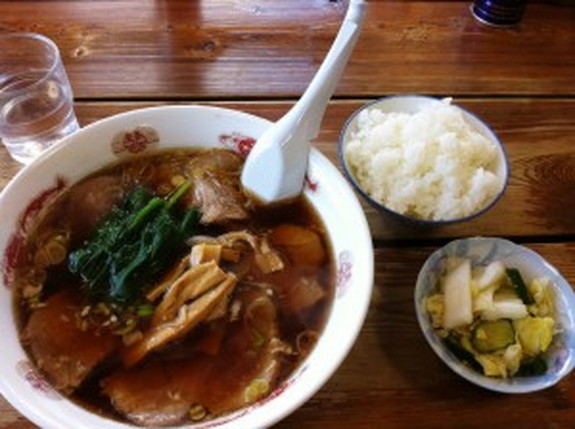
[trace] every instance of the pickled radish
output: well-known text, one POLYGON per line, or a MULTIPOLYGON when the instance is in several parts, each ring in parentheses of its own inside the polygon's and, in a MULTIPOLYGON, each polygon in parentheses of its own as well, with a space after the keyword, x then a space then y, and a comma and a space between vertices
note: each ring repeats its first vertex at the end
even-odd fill
POLYGON ((474 278, 476 287, 480 291, 490 287, 497 287, 501 281, 505 278, 506 272, 506 268, 502 261, 495 261, 490 263, 486 268, 479 273, 474 278))
POLYGON ((472 305, 471 280, 471 260, 465 259, 460 262, 458 266, 448 273, 444 281, 444 297, 445 303, 444 324, 444 328, 451 329, 471 324, 473 320, 472 305))

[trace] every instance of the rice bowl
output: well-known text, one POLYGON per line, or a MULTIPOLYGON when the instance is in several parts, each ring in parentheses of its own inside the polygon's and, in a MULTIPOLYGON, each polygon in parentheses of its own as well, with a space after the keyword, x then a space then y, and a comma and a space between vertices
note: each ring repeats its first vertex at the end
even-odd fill
POLYGON ((487 210, 500 196, 507 182, 508 168, 503 147, 491 130, 475 117, 464 110, 452 104, 450 99, 441 100, 428 97, 412 96, 401 96, 384 98, 360 109, 350 118, 340 138, 340 157, 349 179, 369 202, 401 216, 425 222, 451 222, 472 217, 487 210))

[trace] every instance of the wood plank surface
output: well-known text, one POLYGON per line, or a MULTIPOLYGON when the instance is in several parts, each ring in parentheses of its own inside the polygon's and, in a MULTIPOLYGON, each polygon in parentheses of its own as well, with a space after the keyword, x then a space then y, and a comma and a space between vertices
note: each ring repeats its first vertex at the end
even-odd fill
MULTIPOLYGON (((246 1, 211 0, 206 2, 182 0, 154 1, 117 0, 113 1, 52 1, 45 8, 42 1, 0 2, 0 31, 36 31, 53 38, 60 47, 77 99, 197 99, 294 98, 302 93, 313 76, 332 42, 345 10, 345 2, 324 0, 246 1)), ((575 95, 575 34, 570 30, 575 20, 575 7, 560 5, 529 4, 520 28, 498 29, 479 24, 470 14, 468 1, 453 2, 419 1, 387 2, 369 2, 363 32, 337 91, 339 97, 371 97, 403 92, 448 95, 489 95, 504 94, 520 96, 575 95)))
MULTIPOLYGON (((363 204, 375 244, 375 274, 373 294, 368 316, 357 342, 339 370, 308 402, 274 427, 282 429, 297 428, 520 428, 550 429, 575 427, 575 378, 571 376, 549 390, 525 395, 500 395, 480 389, 453 374, 430 349, 420 331, 414 314, 413 289, 419 269, 430 253, 452 238, 477 235, 508 237, 541 253, 575 286, 575 2, 571 0, 529 1, 522 24, 513 28, 493 28, 478 23, 469 12, 470 0, 368 0, 366 21, 361 36, 328 110, 315 146, 341 170, 337 152, 338 137, 347 118, 360 106, 381 96, 400 93, 415 93, 454 97, 454 101, 484 119, 500 137, 509 156, 511 175, 506 194, 490 212, 468 223, 426 230, 402 223, 363 204)), ((346 0, 0 0, 0 32, 35 31, 53 38, 60 48, 76 97, 75 109, 82 126, 123 111, 164 104, 209 104, 242 110, 273 120, 280 118, 307 87, 332 43, 348 4, 346 0)), ((0 397, 0 429, 28 429, 36 427, 0 397)), ((21 168, 0 145, 0 191, 21 168)))

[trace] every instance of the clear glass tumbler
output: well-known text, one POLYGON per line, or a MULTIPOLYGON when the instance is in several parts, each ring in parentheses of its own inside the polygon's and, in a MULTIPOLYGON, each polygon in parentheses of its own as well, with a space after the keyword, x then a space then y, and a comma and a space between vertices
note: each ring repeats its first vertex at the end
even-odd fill
POLYGON ((16 160, 25 164, 32 162, 40 153, 63 137, 77 130, 79 126, 73 110, 73 94, 57 47, 54 42, 42 35, 30 33, 10 33, 0 35, 0 136, 10 155, 16 160))

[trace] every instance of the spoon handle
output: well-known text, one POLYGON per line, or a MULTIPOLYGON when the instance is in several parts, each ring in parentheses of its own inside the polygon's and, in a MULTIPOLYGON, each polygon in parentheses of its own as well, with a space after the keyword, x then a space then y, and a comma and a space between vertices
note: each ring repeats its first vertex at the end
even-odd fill
POLYGON ((267 129, 259 138, 246 160, 242 173, 241 182, 245 191, 266 204, 294 197, 302 191, 309 155, 310 141, 317 137, 325 110, 359 35, 365 4, 363 0, 351 0, 339 32, 324 61, 300 100, 278 121, 267 129))
POLYGON ((301 98, 292 109, 296 118, 303 121, 304 126, 307 130, 306 135, 302 137, 312 140, 318 136, 321 127, 321 123, 328 103, 333 94, 359 36, 365 11, 365 4, 363 0, 351 0, 345 18, 333 44, 316 74, 301 98))

